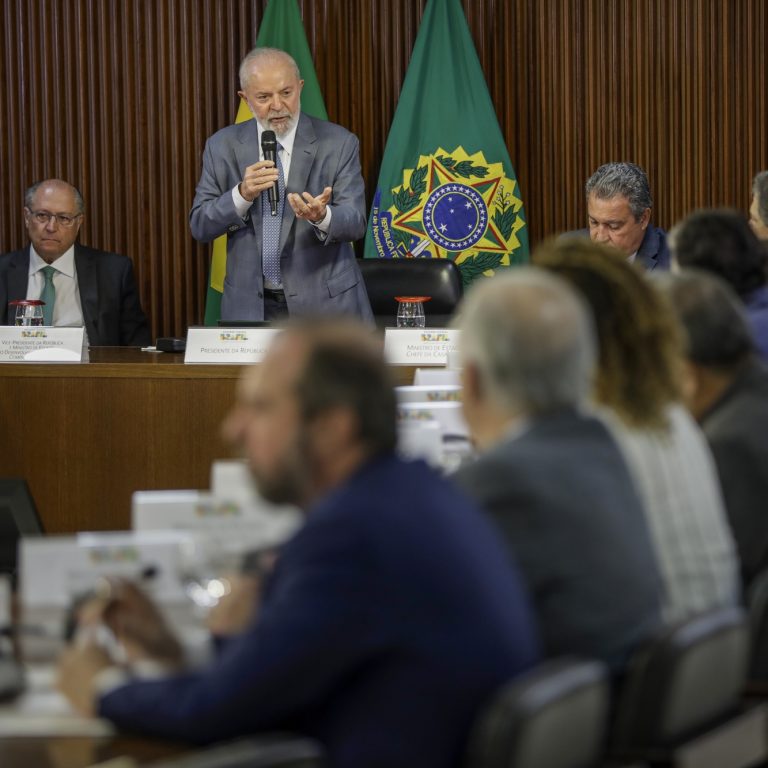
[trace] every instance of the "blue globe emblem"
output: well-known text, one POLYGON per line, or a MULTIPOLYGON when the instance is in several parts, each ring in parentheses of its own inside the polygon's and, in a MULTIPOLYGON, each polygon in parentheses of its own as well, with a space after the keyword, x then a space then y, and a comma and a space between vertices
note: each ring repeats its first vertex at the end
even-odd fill
POLYGON ((437 245, 449 251, 462 251, 471 247, 481 239, 486 230, 488 221, 488 210, 484 200, 476 190, 468 186, 452 182, 441 186, 431 193, 423 209, 422 222, 427 235, 437 245))

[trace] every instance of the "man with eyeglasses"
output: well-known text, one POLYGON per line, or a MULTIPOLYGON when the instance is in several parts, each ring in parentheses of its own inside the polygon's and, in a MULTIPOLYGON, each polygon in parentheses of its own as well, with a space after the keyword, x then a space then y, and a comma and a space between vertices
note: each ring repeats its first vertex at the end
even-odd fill
POLYGON ((145 346, 151 343, 149 327, 140 303, 131 260, 125 256, 93 249, 76 243, 84 212, 83 200, 78 190, 67 182, 55 178, 35 183, 25 193, 24 218, 30 244, 22 250, 0 255, 0 323, 10 325, 15 322, 15 311, 9 302, 26 299, 40 299, 44 301, 45 325, 64 326, 85 326, 89 346, 145 346))

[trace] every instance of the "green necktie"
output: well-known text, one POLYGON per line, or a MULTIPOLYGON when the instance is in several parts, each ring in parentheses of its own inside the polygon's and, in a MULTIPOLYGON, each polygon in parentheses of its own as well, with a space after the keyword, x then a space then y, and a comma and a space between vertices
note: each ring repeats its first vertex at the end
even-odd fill
POLYGON ((45 282, 40 298, 46 304, 43 308, 44 320, 44 326, 53 326, 53 313, 55 301, 55 288, 53 284, 53 276, 57 270, 53 267, 49 265, 41 269, 44 276, 45 282))

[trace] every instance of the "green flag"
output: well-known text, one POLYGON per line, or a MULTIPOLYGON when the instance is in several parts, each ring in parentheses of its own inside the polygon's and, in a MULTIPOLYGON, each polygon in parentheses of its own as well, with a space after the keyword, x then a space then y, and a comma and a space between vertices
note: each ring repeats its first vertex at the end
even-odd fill
POLYGON ((365 257, 436 257, 453 259, 460 268, 465 285, 482 274, 491 275, 496 268, 528 262, 527 230, 517 182, 461 5, 459 0, 428 0, 387 142, 373 202, 366 241, 365 257))
MULTIPOLYGON (((312 116, 327 120, 327 114, 299 10, 296 0, 270 0, 265 10, 256 41, 256 47, 270 47, 282 49, 291 55, 296 61, 304 84, 301 96, 301 110, 312 116)), ((214 240, 209 285, 206 299, 205 318, 205 325, 216 325, 220 315, 220 308, 226 269, 227 239, 225 234, 214 240)), ((246 102, 241 100, 235 122, 239 123, 253 118, 246 102)))

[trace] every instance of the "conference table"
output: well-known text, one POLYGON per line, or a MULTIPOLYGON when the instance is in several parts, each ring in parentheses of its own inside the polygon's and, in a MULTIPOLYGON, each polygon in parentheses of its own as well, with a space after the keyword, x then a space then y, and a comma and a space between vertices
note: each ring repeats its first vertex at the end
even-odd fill
POLYGON ((134 766, 146 766, 168 758, 180 756, 192 751, 189 747, 124 736, 110 737, 27 737, 0 739, 0 765, 4 768, 83 768, 114 763, 115 768, 130 768, 134 766), (117 762, 119 758, 126 758, 126 762, 117 762))
MULTIPOLYGON (((88 363, 0 363, 0 476, 26 478, 47 533, 64 533, 87 530, 122 530, 130 527, 131 496, 135 490, 208 489, 211 462, 233 456, 220 434, 221 423, 232 404, 242 365, 184 365, 182 354, 152 352, 131 348, 91 348, 88 363)), ((413 382, 413 366, 392 366, 395 383, 404 384, 413 382)))

